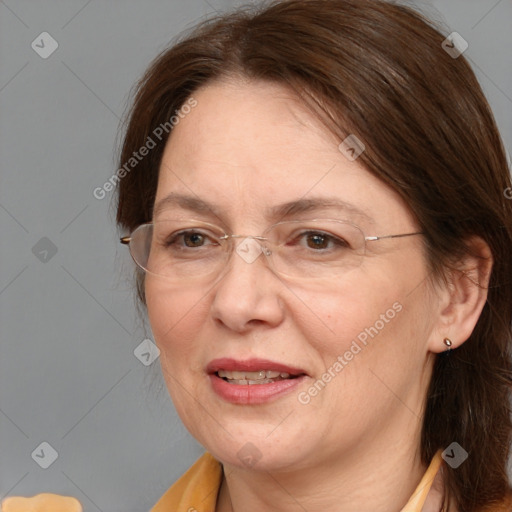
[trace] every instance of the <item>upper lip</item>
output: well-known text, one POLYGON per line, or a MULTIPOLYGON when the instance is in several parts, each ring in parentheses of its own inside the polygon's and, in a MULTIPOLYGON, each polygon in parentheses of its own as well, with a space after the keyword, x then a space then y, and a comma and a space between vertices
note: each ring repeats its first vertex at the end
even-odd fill
POLYGON ((210 374, 214 374, 220 370, 233 371, 245 371, 250 372, 264 370, 271 370, 298 376, 306 373, 305 371, 299 368, 292 367, 285 364, 269 360, 256 358, 242 360, 238 360, 230 358, 219 358, 211 361, 207 366, 206 371, 210 374))

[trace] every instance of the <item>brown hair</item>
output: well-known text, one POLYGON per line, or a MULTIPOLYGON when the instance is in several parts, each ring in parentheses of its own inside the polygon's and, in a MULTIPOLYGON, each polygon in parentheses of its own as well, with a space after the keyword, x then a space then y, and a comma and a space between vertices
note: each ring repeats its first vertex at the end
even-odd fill
MULTIPOLYGON (((425 235, 429 263, 435 275, 441 277, 450 265, 469 251, 466 241, 473 235, 480 236, 489 244, 494 260, 486 304, 471 337, 447 357, 438 355, 427 397, 421 444, 422 461, 427 464, 436 452, 456 441, 469 453, 469 459, 456 470, 446 467, 445 480, 447 495, 462 512, 475 512, 504 498, 509 487, 507 468, 512 429, 510 405, 512 374, 510 351, 512 340, 512 201, 505 198, 504 191, 511 186, 505 154, 490 108, 465 57, 452 58, 441 46, 445 36, 420 14, 407 7, 380 0, 292 0, 272 3, 259 9, 237 11, 205 22, 155 60, 137 86, 120 157, 121 167, 153 136, 155 128, 167 122, 197 89, 210 81, 241 75, 251 79, 273 81, 291 87, 307 102, 315 106, 340 141, 353 132, 367 145, 358 162, 404 197, 425 235)), ((127 232, 151 220, 160 163, 167 135, 120 180, 118 188, 117 223, 127 232)), ((139 273, 137 286, 140 299, 145 304, 143 275, 139 273)))

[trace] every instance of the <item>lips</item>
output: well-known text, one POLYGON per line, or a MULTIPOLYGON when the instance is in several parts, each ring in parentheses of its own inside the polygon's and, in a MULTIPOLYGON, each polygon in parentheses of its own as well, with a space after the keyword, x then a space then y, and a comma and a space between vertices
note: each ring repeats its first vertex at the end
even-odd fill
POLYGON ((304 370, 268 360, 260 359, 253 359, 242 361, 226 358, 212 360, 208 365, 207 369, 213 389, 220 397, 227 401, 238 404, 260 404, 275 399, 285 393, 289 392, 308 376, 304 370))

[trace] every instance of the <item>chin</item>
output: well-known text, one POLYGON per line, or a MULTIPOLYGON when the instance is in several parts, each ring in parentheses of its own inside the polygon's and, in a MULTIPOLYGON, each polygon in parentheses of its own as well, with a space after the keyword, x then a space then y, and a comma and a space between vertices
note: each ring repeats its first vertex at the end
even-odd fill
POLYGON ((295 469, 315 455, 315 446, 321 443, 319 439, 316 444, 311 437, 297 431, 284 430, 278 434, 278 424, 245 422, 231 423, 232 427, 228 433, 217 427, 203 429, 199 432, 191 431, 192 435, 218 460, 223 463, 241 469, 247 469, 257 471, 286 471, 291 468, 295 469))

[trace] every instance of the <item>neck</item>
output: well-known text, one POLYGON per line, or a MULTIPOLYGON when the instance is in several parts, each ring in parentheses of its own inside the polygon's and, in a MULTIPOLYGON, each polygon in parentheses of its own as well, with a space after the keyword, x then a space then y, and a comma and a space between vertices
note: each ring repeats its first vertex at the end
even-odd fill
MULTIPOLYGON (((419 440, 410 438, 409 442, 403 439, 395 439, 388 445, 379 443, 379 447, 374 446, 372 442, 362 443, 365 447, 362 451, 359 445, 353 452, 335 456, 326 464, 324 460, 321 465, 297 471, 257 471, 224 465, 224 477, 219 494, 217 508, 218 512, 260 512, 264 510, 270 512, 294 512, 306 510, 310 512, 333 510, 340 512, 400 512, 411 496, 425 473, 426 467, 421 464, 417 448, 419 440)), ((433 495, 428 501, 429 511, 440 510, 440 495, 433 495)))

